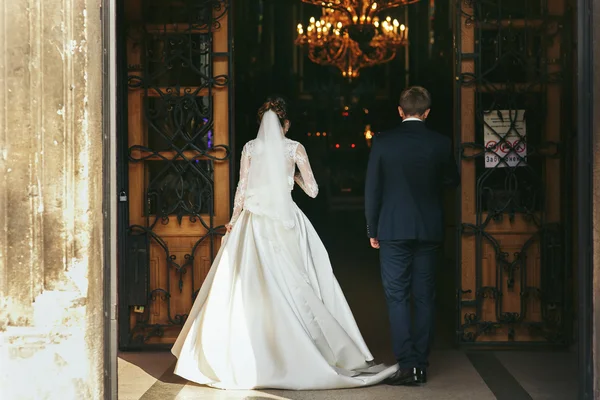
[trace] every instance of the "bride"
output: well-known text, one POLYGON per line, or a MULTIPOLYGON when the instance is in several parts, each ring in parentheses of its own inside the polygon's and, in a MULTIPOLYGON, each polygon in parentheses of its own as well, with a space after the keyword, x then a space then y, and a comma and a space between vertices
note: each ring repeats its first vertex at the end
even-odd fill
POLYGON ((290 126, 284 101, 280 98, 270 98, 259 110, 260 127, 257 138, 247 143, 242 152, 240 179, 235 196, 233 216, 227 227, 227 234, 172 351, 178 360, 174 373, 188 380, 222 389, 273 389, 314 390, 359 387, 377 384, 395 373, 398 366, 375 365, 333 272, 326 249, 307 218, 292 200, 291 193, 295 182, 311 197, 317 197, 318 189, 304 147, 299 143, 284 137, 290 126))

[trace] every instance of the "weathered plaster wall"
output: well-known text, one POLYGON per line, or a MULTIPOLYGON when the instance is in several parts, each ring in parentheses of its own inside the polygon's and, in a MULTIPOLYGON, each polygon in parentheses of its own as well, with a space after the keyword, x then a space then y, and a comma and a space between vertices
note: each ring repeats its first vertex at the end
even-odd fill
POLYGON ((89 0, 13 0, 3 2, 0 10, 0 152, 0 397, 4 399, 101 399, 103 394, 102 228, 102 60, 100 2, 89 0))

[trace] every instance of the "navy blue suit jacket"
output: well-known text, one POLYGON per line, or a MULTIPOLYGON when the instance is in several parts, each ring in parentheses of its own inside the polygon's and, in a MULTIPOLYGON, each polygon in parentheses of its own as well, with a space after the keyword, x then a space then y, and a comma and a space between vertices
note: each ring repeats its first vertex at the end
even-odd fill
POLYGON ((456 187, 459 183, 459 176, 450 138, 428 129, 423 121, 405 121, 398 128, 376 135, 373 141, 366 178, 365 203, 368 237, 383 240, 406 240, 413 239, 425 241, 442 241, 444 232, 443 211, 442 199, 444 187, 456 187))

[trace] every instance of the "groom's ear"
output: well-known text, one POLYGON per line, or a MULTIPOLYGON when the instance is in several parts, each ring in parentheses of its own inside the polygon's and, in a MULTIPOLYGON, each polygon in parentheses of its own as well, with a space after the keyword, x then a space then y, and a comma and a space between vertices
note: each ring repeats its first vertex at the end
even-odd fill
POLYGON ((405 117, 404 111, 403 111, 402 107, 398 106, 398 111, 401 118, 404 119, 405 117))
POLYGON ((427 109, 423 115, 423 119, 426 119, 428 116, 431 110, 432 109, 427 109))

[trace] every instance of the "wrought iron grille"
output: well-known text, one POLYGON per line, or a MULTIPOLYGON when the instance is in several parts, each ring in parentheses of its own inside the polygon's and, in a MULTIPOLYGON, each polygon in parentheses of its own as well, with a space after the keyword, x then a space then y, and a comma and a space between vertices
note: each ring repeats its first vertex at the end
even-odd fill
MULTIPOLYGON (((163 336, 166 329, 181 327, 188 314, 173 315, 171 303, 173 286, 181 294, 185 285, 193 285, 190 292, 194 299, 200 288, 195 286, 195 255, 199 246, 209 243, 211 263, 214 255, 213 241, 222 235, 222 226, 214 225, 214 171, 216 162, 230 162, 230 148, 216 142, 213 134, 215 114, 214 90, 230 85, 229 75, 216 75, 213 66, 215 57, 228 60, 231 69, 231 34, 227 53, 215 52, 213 44, 214 32, 220 28, 222 20, 229 17, 229 0, 142 0, 142 16, 136 22, 129 18, 124 24, 127 35, 140 47, 140 65, 128 59, 126 88, 143 92, 142 109, 145 133, 141 142, 126 144, 126 153, 129 163, 144 165, 143 198, 145 224, 128 225, 120 240, 125 242, 121 259, 122 276, 121 289, 121 332, 120 339, 122 348, 146 347, 148 339, 163 336), (158 226, 172 224, 181 225, 184 220, 204 233, 180 260, 174 255, 166 239, 156 232, 158 226), (150 247, 159 248, 166 267, 166 281, 163 287, 150 288, 150 247), (166 303, 167 316, 164 324, 150 323, 150 314, 158 302, 166 303), (133 305, 139 307, 133 327, 130 312, 133 305), (178 282, 172 282, 173 276, 177 276, 178 282)), ((121 163, 121 168, 127 170, 127 163, 121 163)))
POLYGON ((570 65, 568 15, 550 15, 547 1, 491 0, 456 0, 456 55, 457 81, 455 99, 458 107, 455 130, 463 168, 475 168, 475 182, 465 182, 475 185, 475 199, 459 199, 457 209, 461 219, 457 244, 457 308, 458 312, 457 333, 459 343, 494 345, 515 343, 516 329, 526 329, 539 343, 562 344, 568 341, 570 265, 568 255, 570 240, 568 234, 569 195, 560 198, 561 220, 548 220, 548 179, 556 179, 564 194, 571 176, 569 155, 571 130, 565 118, 561 118, 560 140, 549 139, 547 133, 551 127, 547 126, 548 87, 561 84, 564 106, 559 112, 568 115, 569 75, 570 65), (518 216, 527 223, 533 232, 519 250, 510 254, 494 231, 495 225, 507 220, 512 224, 518 216), (475 89, 475 104, 471 114, 475 121, 475 142, 464 142, 461 138, 462 108, 471 106, 463 104, 464 88, 475 89), (461 287, 463 268, 462 240, 475 237, 475 287, 461 287), (491 270, 495 277, 495 285, 483 285, 482 274, 489 273, 490 263, 483 265, 484 246, 491 246, 495 258, 491 270), (540 280, 532 283, 526 261, 536 256, 531 250, 538 245, 540 250, 540 280), (520 309, 505 310, 502 299, 506 292, 515 290, 515 281, 519 282, 520 309), (475 223, 465 223, 466 216, 461 214, 462 201, 475 201, 475 223), (533 297, 541 303, 541 320, 532 321, 528 315, 528 303, 533 297), (460 31, 474 36, 474 53, 463 51, 460 31), (495 320, 486 320, 482 311, 482 301, 494 301, 495 320), (485 335, 495 334, 500 327, 507 335, 502 342, 481 341, 485 335), (551 159, 560 161, 560 176, 549 177, 547 169, 551 159), (552 59, 547 51, 557 39, 561 44, 560 56, 552 59), (473 60, 474 73, 463 73, 461 67, 464 60, 473 60), (489 122, 492 117, 507 127, 501 131, 489 122))

